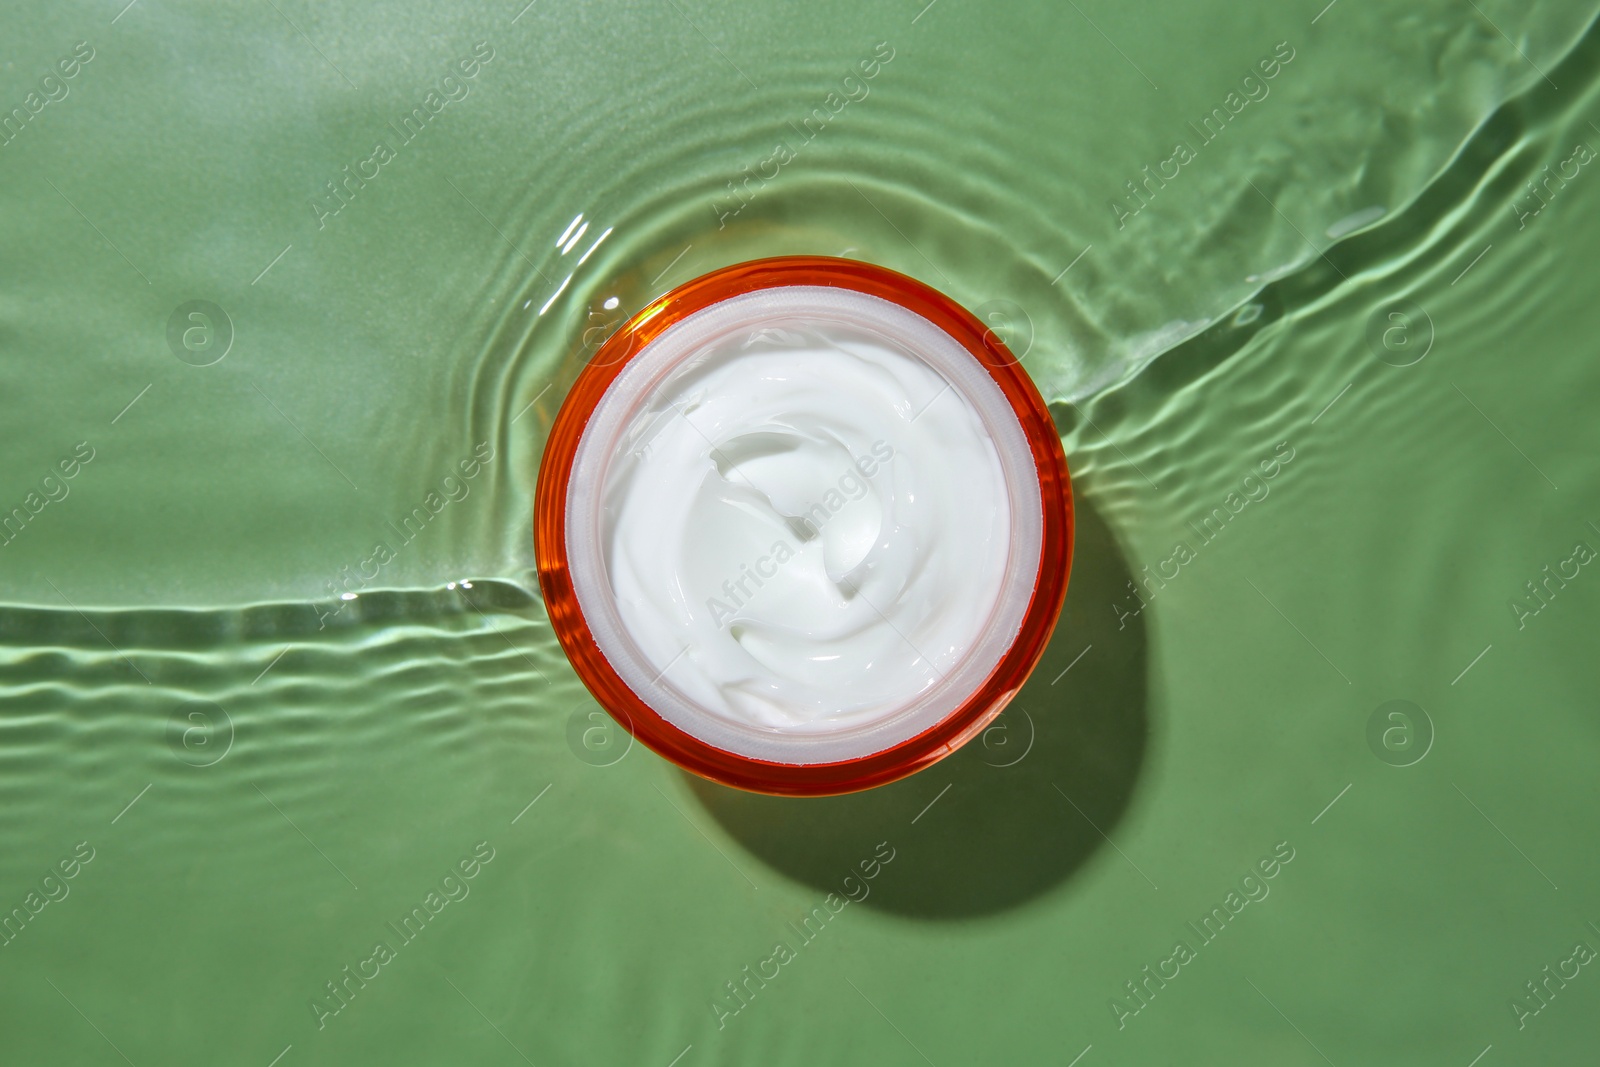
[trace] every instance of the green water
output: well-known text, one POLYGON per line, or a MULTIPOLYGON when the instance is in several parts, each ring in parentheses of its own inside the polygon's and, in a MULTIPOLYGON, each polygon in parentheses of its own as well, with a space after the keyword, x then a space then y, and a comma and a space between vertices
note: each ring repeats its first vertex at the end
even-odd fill
POLYGON ((5 412, 0 509, 21 508, 0 554, 0 916, 0 1062, 646 1064, 1547 1064, 1588 1062, 1600 1033, 1600 858, 1594 850, 1599 515, 1593 258, 1600 235, 1600 39, 1583 4, 1079 5, 606 3, 322 5, 96 1, 3 16, 0 122, 0 390, 5 412), (868 794, 802 803, 707 786, 604 730, 547 628, 531 570, 530 495, 545 433, 588 350, 651 297, 719 265, 783 252, 858 256, 915 275, 993 318, 1052 402, 1075 477, 1081 538, 1065 615, 1045 662, 997 728, 923 775, 868 794))

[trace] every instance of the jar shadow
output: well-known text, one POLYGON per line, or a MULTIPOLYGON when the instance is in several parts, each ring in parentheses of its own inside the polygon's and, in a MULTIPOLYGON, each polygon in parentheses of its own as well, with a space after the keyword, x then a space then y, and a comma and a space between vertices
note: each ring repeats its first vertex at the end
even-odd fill
POLYGON ((1142 614, 1120 617, 1113 605, 1130 605, 1131 569, 1113 533, 1093 506, 1077 498, 1074 564, 1062 617, 1038 666, 1006 711, 983 733, 947 759, 909 778, 865 792, 826 798, 774 797, 735 790, 683 772, 693 795, 733 838, 774 870, 820 891, 848 894, 881 911, 930 920, 958 919, 999 913, 1025 904, 1066 881, 1100 851, 1130 805, 1145 757, 1149 733, 1146 627, 1142 614), (880 842, 894 858, 878 869, 880 842))

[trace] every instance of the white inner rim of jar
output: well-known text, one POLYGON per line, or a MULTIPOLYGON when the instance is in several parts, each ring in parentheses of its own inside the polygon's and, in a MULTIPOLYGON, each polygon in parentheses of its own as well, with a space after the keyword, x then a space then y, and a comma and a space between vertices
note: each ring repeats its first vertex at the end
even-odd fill
POLYGON ((598 648, 627 686, 664 719, 709 745, 740 756, 793 765, 829 763, 862 758, 897 745, 929 729, 959 708, 992 672, 1017 635, 1038 577, 1042 528, 1038 474, 1028 442, 1006 398, 983 365, 935 324, 898 304, 852 290, 817 286, 782 286, 739 295, 696 312, 663 332, 623 368, 594 409, 576 450, 568 485, 565 538, 574 592, 598 648), (653 657, 645 653, 621 616, 607 566, 607 526, 603 512, 612 465, 637 439, 639 417, 683 375, 760 337, 760 331, 807 326, 851 330, 924 365, 946 383, 982 422, 998 459, 1009 509, 1009 548, 993 606, 975 641, 958 662, 937 670, 937 683, 909 695, 907 702, 862 725, 824 732, 789 730, 740 721, 706 709, 674 684, 673 676, 696 651, 691 644, 653 657))

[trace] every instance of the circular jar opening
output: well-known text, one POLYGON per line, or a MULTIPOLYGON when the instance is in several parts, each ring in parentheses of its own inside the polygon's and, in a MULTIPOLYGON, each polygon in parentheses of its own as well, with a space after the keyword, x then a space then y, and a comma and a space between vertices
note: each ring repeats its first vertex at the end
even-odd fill
POLYGON ((732 267, 683 286, 641 313, 601 348, 561 409, 541 471, 536 526, 541 581, 557 634, 585 684, 625 728, 673 761, 714 780, 767 793, 840 793, 894 779, 944 756, 998 714, 1037 660, 1060 609, 1071 551, 1070 487, 1058 439, 1042 402, 999 340, 950 300, 903 276, 855 262, 797 257, 732 267))

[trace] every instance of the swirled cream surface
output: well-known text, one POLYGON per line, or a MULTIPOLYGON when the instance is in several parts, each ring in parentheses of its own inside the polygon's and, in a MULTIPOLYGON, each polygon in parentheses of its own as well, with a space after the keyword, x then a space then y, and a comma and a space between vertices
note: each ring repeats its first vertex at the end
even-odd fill
MULTIPOLYGON (((617 634, 642 655, 652 689, 671 689, 674 706, 747 735, 801 738, 859 735, 924 700, 963 667, 991 629, 1013 551, 1013 511, 1007 475, 990 429, 963 389, 869 313, 909 315, 929 331, 923 343, 948 337, 918 316, 868 296, 821 289, 824 309, 840 302, 836 315, 782 306, 706 322, 702 311, 651 344, 678 350, 653 362, 648 349, 613 385, 644 387, 600 435, 612 441, 608 454, 580 456, 572 478, 599 476, 589 528, 600 569, 589 596, 608 596, 617 634)), ((967 385, 989 381, 980 369, 967 385)))

